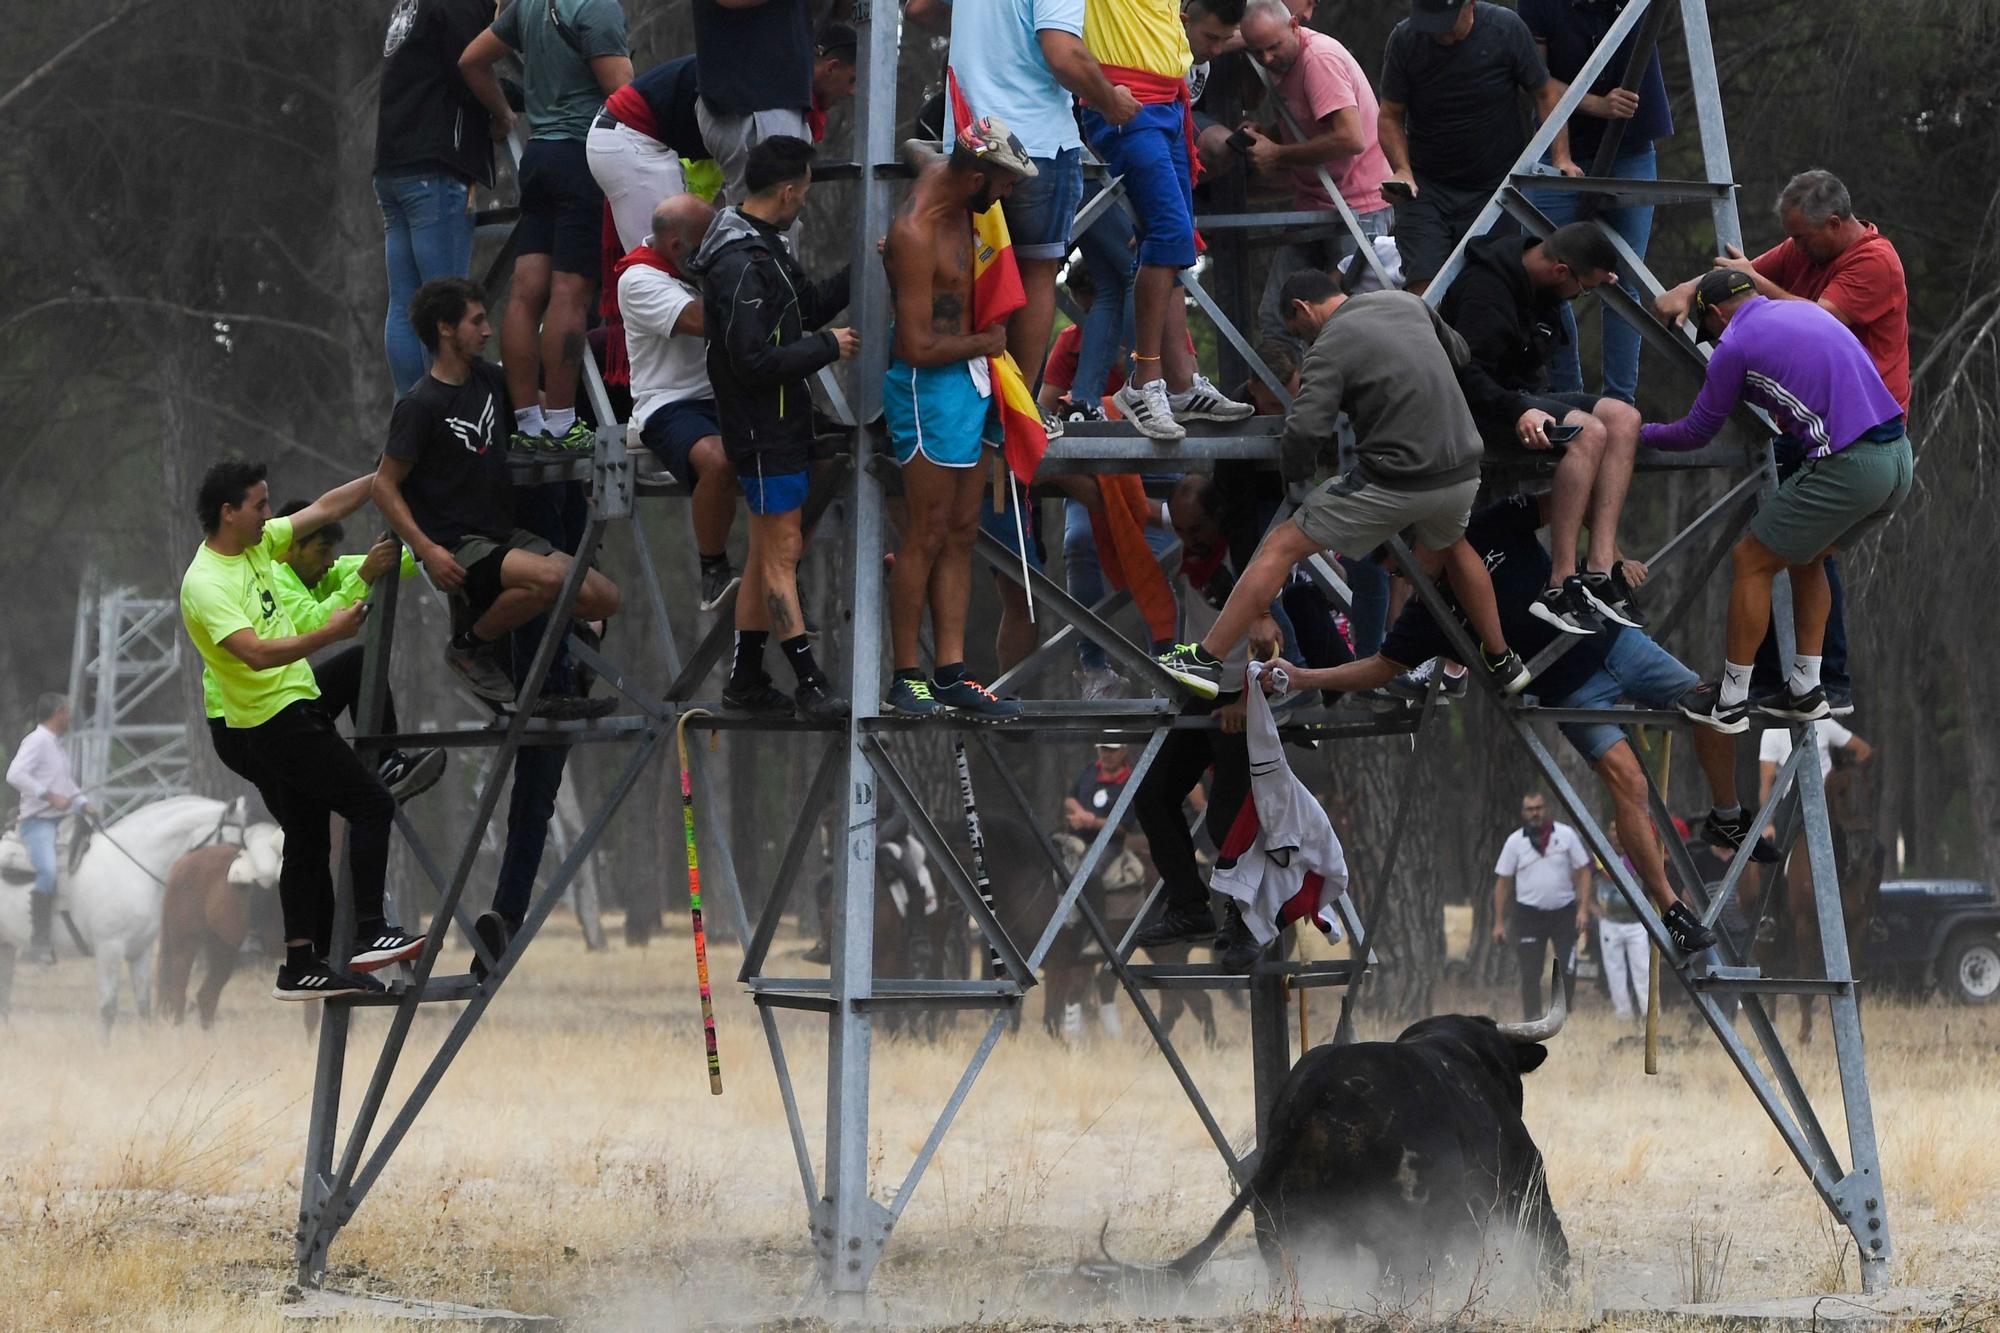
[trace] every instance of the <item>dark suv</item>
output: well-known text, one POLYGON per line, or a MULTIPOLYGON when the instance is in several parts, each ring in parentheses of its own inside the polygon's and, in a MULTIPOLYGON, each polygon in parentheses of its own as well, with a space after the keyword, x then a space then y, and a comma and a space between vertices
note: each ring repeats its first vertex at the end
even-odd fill
POLYGON ((1891 880, 1882 882, 1876 923, 1863 948, 1863 970, 1870 977, 1925 990, 1934 983, 1956 1003, 1985 1004, 2000 998, 2000 896, 1989 884, 1968 880, 1891 880))

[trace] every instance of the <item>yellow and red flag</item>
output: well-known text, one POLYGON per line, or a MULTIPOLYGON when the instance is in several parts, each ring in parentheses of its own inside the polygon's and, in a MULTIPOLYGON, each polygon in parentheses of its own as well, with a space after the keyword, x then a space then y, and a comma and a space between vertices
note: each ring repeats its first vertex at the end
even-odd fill
MULTIPOLYGON (((971 320, 973 329, 984 329, 1011 316, 1026 304, 1026 295, 1001 206, 996 202, 974 217, 974 254, 971 320)), ((1031 483, 1049 444, 1038 406, 1020 368, 1009 353, 990 359, 1004 456, 1013 474, 1023 484, 1031 483)), ((956 130, 962 131, 974 117, 948 70, 947 79, 956 130)))

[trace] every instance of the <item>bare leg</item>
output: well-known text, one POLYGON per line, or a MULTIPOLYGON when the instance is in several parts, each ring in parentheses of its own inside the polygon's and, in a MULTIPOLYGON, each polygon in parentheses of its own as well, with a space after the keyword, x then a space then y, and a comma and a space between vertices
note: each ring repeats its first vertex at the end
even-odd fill
POLYGON ((1217 659, 1225 658, 1245 636, 1253 623, 1266 613, 1297 561, 1321 549, 1295 522, 1285 522, 1267 534, 1228 597, 1227 602, 1200 647, 1217 659))
POLYGON ((1040 377, 1050 340, 1056 307, 1055 290, 1056 275, 1061 266, 1061 260, 1023 259, 1018 262, 1026 298, 1024 306, 1008 319, 1007 346, 1031 391, 1040 377))
POLYGON ((1485 650, 1496 656, 1508 650, 1498 614, 1490 577, 1480 557, 1463 537, 1441 553, 1442 563, 1455 596, 1485 650))
POLYGON ((1617 558, 1617 527, 1632 479, 1641 421, 1640 413, 1631 405, 1607 398, 1595 408, 1595 416, 1605 427, 1605 441, 1591 497, 1589 512, 1590 540, 1588 566, 1593 571, 1608 572, 1617 558))
POLYGON ((541 356, 543 372, 545 408, 558 411, 575 406, 582 359, 588 352, 585 336, 588 312, 596 290, 596 283, 583 275, 555 272, 541 331, 541 356))
POLYGON ((1619 840, 1649 898, 1661 913, 1678 901, 1668 882, 1663 856, 1649 810, 1646 779, 1630 744, 1622 741, 1602 757, 1594 768, 1614 802, 1615 825, 1619 840))
POLYGON ((1577 570, 1576 550, 1585 511, 1591 499, 1596 476, 1604 450, 1606 434, 1603 424, 1589 414, 1578 410, 1567 413, 1562 424, 1578 426, 1582 432, 1566 444, 1555 473, 1549 525, 1550 533, 1551 567, 1548 586, 1555 587, 1577 570))
POLYGON ((1179 288, 1170 286, 1167 294, 1160 354, 1162 371, 1170 392, 1181 393, 1191 387, 1195 364, 1188 333, 1186 300, 1179 288))
POLYGON ((542 318, 550 300, 551 268, 548 254, 524 255, 516 258, 501 334, 502 351, 509 395, 518 411, 540 403, 540 358, 542 318))
POLYGON ((1824 553, 1804 565, 1790 567, 1789 571, 1794 615, 1794 629, 1797 653, 1809 656, 1821 655, 1826 625, 1831 611, 1831 590, 1825 569, 1824 553))
MULTIPOLYGON (((896 669, 915 669, 919 663, 918 641, 933 568, 946 546, 960 474, 917 454, 902 470, 908 519, 890 576, 892 648, 896 669)), ((945 657, 940 632, 937 648, 937 661, 962 661, 962 618, 959 657, 945 657)), ((980 468, 970 469, 975 487, 980 479, 980 468)))
POLYGON ((1131 383, 1136 386, 1161 378, 1163 371, 1161 357, 1164 344, 1168 305, 1176 298, 1173 284, 1175 269, 1157 265, 1145 265, 1138 268, 1134 285, 1134 346, 1135 368, 1131 383))
POLYGON ((1002 611, 996 634, 996 656, 1001 672, 1009 670, 1032 653, 1037 645, 1040 633, 1031 618, 1027 593, 1019 585, 1001 576, 996 582, 1002 611))
POLYGON ((734 608, 734 626, 739 631, 770 631, 771 623, 765 579, 763 546, 765 541, 765 530, 755 514, 749 516, 746 560, 734 608))
POLYGON ((1712 804, 1725 809, 1739 805, 1739 800, 1735 767, 1736 747, 1732 737, 1706 727, 1695 727, 1690 730, 1697 761, 1709 784, 1712 804))
MULTIPOLYGON (((796 589, 796 568, 802 545, 799 510, 792 510, 782 514, 763 515, 751 514, 749 520, 753 543, 759 554, 768 627, 781 643, 803 632, 804 625, 796 589)), ((744 624, 739 620, 739 628, 755 628, 744 624)), ((744 600, 739 589, 739 603, 744 600)))
MULTIPOLYGON (((1769 624, 1773 577, 1784 565, 1784 561, 1753 535, 1746 534, 1732 551, 1733 572, 1726 631, 1726 655, 1728 661, 1741 664, 1754 662, 1757 647, 1769 624)), ((1823 634, 1823 617, 1819 630, 1823 634)))
MULTIPOLYGON (((931 567, 928 589, 934 636, 935 658, 943 664, 965 661, 965 632, 970 595, 972 551, 979 531, 982 493, 984 479, 981 468, 964 469, 951 478, 955 486, 946 514, 947 532, 942 552, 931 567)), ((1027 652, 1033 649, 1032 637, 1027 652)))
POLYGON ((711 556, 725 553, 736 512, 738 492, 736 473, 723 452, 720 436, 707 436, 697 442, 691 452, 697 477, 692 494, 692 518, 697 550, 702 555, 711 556))

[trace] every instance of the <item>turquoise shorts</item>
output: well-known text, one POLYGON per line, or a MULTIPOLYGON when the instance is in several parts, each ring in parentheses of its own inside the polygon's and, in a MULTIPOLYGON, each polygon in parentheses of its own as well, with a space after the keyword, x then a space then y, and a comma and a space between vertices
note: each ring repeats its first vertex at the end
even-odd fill
POLYGON ((951 468, 971 468, 981 463, 982 440, 995 399, 979 394, 966 361, 938 367, 915 368, 892 358, 883 382, 883 409, 894 456, 899 465, 906 465, 920 454, 935 465, 951 468))

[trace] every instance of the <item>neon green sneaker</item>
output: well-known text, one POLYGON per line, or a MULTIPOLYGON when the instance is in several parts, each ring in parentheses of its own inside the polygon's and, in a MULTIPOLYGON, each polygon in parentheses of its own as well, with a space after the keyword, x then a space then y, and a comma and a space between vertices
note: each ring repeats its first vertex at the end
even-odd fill
POLYGON ((561 451, 575 453, 588 453, 594 451, 596 443, 596 431, 580 418, 573 422, 564 434, 554 439, 554 447, 561 451))

